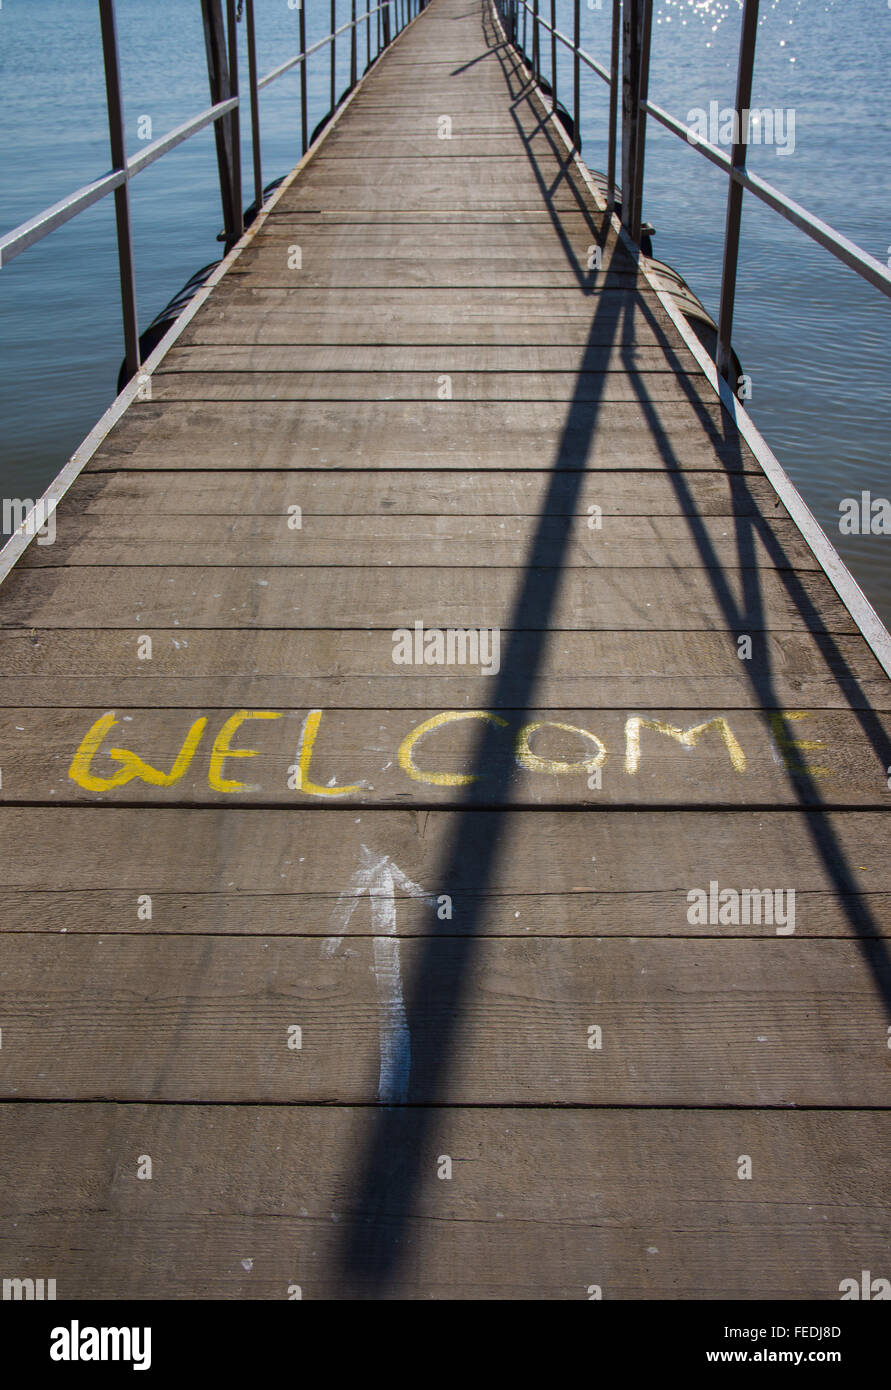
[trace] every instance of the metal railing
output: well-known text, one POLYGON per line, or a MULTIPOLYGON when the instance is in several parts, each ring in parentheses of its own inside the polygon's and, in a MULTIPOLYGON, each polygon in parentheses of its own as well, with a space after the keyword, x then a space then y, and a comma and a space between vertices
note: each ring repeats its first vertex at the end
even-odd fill
POLYGON ((553 109, 557 107, 557 44, 570 50, 573 60, 573 128, 575 149, 579 149, 580 107, 580 64, 595 72, 609 87, 607 202, 610 211, 616 207, 617 120, 619 91, 622 97, 622 177, 621 222, 633 241, 640 245, 646 124, 648 114, 729 176, 718 329, 717 368, 729 380, 743 192, 747 190, 885 294, 891 296, 891 270, 780 190, 746 169, 747 134, 741 113, 748 113, 752 87, 759 0, 743 0, 735 106, 737 139, 729 155, 703 138, 700 132, 676 119, 648 98, 652 0, 612 0, 611 60, 609 70, 580 47, 580 0, 573 0, 573 34, 571 38, 556 28, 555 0, 550 1, 550 24, 542 17, 538 0, 494 0, 507 37, 522 52, 537 81, 542 78, 540 28, 551 34, 551 82, 553 109), (529 20, 532 24, 531 54, 527 45, 529 20))
POLYGON ((112 169, 0 237, 0 268, 109 194, 115 194, 116 227, 127 374, 132 377, 141 365, 129 194, 130 180, 213 122, 215 132, 226 251, 245 231, 241 189, 240 97, 238 67, 237 22, 246 19, 253 184, 257 212, 264 206, 258 92, 294 68, 300 67, 300 152, 305 155, 308 147, 307 66, 309 57, 330 45, 332 114, 336 104, 336 43, 338 36, 350 33, 350 89, 356 85, 358 29, 366 25, 366 68, 425 6, 427 0, 383 0, 357 15, 356 0, 351 0, 351 19, 336 28, 335 0, 331 4, 331 29, 327 36, 307 47, 303 0, 291 5, 298 13, 300 51, 258 79, 254 0, 225 0, 225 26, 222 0, 200 0, 212 105, 132 156, 127 157, 114 0, 98 0, 104 63, 112 169))

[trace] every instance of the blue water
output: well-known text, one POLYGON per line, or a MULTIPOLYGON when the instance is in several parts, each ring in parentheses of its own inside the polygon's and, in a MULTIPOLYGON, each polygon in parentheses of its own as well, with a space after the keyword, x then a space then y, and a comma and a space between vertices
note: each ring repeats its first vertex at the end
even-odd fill
MULTIPOLYGON (((783 220, 747 196, 744 214, 734 344, 753 386, 748 408, 882 616, 891 623, 891 537, 840 535, 839 501, 862 490, 891 497, 888 438, 891 317, 888 300, 783 220)), ((886 98, 891 60, 891 10, 884 0, 762 0, 753 105, 795 111, 795 152, 778 156, 776 146, 749 146, 749 166, 884 262, 891 256, 888 160, 891 119, 886 98)), ((0 271, 0 481, 3 496, 33 497, 41 491, 113 398, 122 348, 112 199, 105 200, 0 271)), ((97 6, 89 0, 2 0, 0 11, 0 228, 7 229, 109 168, 109 157, 97 6)), ((196 269, 219 255, 220 212, 213 135, 205 130, 131 184, 140 323, 144 326, 196 269)), ((149 115, 155 139, 208 104, 199 0, 117 0, 129 151, 139 148, 138 119, 149 115)), ((717 314, 726 195, 725 176, 683 142, 652 121, 648 126, 644 216, 656 226, 654 253, 681 272, 712 314, 717 314)), ((650 98, 684 121, 693 108, 734 103, 740 0, 655 0, 650 98)), ((300 154, 297 73, 285 77, 261 94, 264 183, 289 171, 300 154)), ((297 13, 283 0, 256 0, 259 64, 265 72, 297 50, 297 13)), ((607 89, 597 76, 582 69, 583 153, 591 168, 606 168, 607 89)), ((607 64, 611 0, 581 0, 582 46, 607 64)), ((329 109, 330 68, 327 50, 309 61, 310 129, 329 109)), ((306 0, 309 42, 329 32, 330 0, 306 0)), ((561 48, 557 93, 566 102, 571 96, 570 60, 561 48)), ((247 111, 243 121, 245 202, 252 196, 247 111)), ((338 50, 337 94, 348 82, 348 45, 343 39, 338 50)), ((571 0, 557 0, 558 28, 571 33, 571 0)), ((337 23, 349 18, 349 0, 337 0, 337 23)), ((550 73, 550 54, 545 40, 542 67, 550 73)))
MULTIPOLYGON (((0 478, 4 496, 33 497, 54 475, 113 398, 123 349, 113 201, 109 196, 0 270, 0 478)), ((94 0, 2 0, 0 11, 0 79, 5 117, 0 125, 0 228, 5 231, 106 171, 110 163, 98 6, 94 0)), ((152 166, 131 183, 131 209, 140 325, 142 329, 197 269, 223 254, 216 237, 222 226, 214 137, 209 127, 152 166)), ((128 153, 139 150, 139 117, 150 116, 154 140, 209 106, 209 93, 199 0, 116 0, 128 153)), ((288 172, 300 156, 299 78, 296 69, 261 92, 262 163, 264 184, 288 172)), ((283 0, 256 0, 258 64, 261 75, 299 51, 298 14, 283 0)), ((326 48, 308 62, 309 131, 330 106, 330 50, 326 48)), ((330 31, 330 0, 307 0, 307 38, 310 45, 330 31)), ((248 104, 244 106, 242 124, 245 204, 253 198, 248 104)), ((336 48, 338 96, 349 81, 349 36, 343 35, 336 48)), ((241 79, 247 74, 245 25, 239 25, 241 79)), ((336 0, 337 25, 350 19, 350 0, 336 0)), ((365 67, 365 29, 359 33, 359 72, 365 67)))
MULTIPOLYGON (((891 304, 887 298, 756 199, 745 196, 733 342, 753 389, 746 407, 884 620, 891 624, 891 535, 846 536, 839 533, 840 500, 867 490, 875 497, 891 497, 889 442, 891 304)), ((891 7, 882 0, 761 0, 752 107, 795 110, 795 145, 791 154, 778 154, 776 146, 749 145, 748 167, 884 263, 891 263, 889 72, 891 68, 891 7)), ((654 254, 680 271, 714 318, 718 312, 727 190, 726 176, 685 142, 651 119, 647 129, 643 216, 655 226, 654 254)), ((649 97, 683 122, 694 108, 734 105, 741 10, 740 0, 655 0, 649 97)), ((607 168, 608 88, 597 75, 583 69, 581 89, 583 156, 590 167, 607 168)), ((612 0, 590 7, 581 0, 582 47, 609 67, 612 0)), ((571 104, 571 60, 559 45, 558 97, 571 104)), ((570 0, 557 0, 558 30, 571 34, 570 0)))

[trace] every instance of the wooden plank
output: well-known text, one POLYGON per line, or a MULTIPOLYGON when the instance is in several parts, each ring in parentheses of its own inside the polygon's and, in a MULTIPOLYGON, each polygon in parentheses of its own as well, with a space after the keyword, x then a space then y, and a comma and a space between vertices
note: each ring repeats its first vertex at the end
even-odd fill
MULTIPOLYGON (((402 159, 485 159, 500 163, 509 159, 529 159, 521 143, 513 144, 508 138, 517 131, 504 124, 499 132, 490 128, 488 122, 475 131, 462 124, 460 129, 453 123, 451 138, 438 138, 435 127, 426 122, 420 130, 417 121, 403 124, 397 131, 388 131, 383 123, 378 123, 376 130, 363 137, 346 132, 342 135, 335 131, 325 152, 325 161, 329 166, 341 160, 371 159, 386 160, 390 158, 393 144, 398 143, 402 159)), ((541 145, 546 139, 542 131, 536 137, 541 145)))
POLYGON ((365 296, 357 296, 355 317, 349 320, 320 302, 316 291, 301 291, 295 296, 279 290, 249 290, 241 301, 234 293, 210 313, 198 315, 182 337, 183 346, 241 345, 251 343, 289 347, 372 345, 388 340, 403 346, 445 347, 490 346, 503 349, 521 346, 574 345, 580 350, 628 344, 657 346, 668 342, 648 319, 622 314, 590 318, 569 314, 548 318, 487 315, 484 305, 469 310, 465 316, 434 308, 423 314, 421 305, 400 307, 365 306, 365 296), (280 303, 266 304, 265 296, 280 297, 280 303))
POLYGON ((468 308, 465 314, 403 302, 399 307, 366 306, 366 294, 356 296, 354 317, 346 318, 314 291, 292 293, 282 290, 248 288, 209 300, 207 312, 199 313, 179 339, 183 346, 204 346, 254 343, 283 346, 378 344, 385 340, 402 345, 435 346, 491 345, 501 348, 530 345, 575 345, 581 349, 623 344, 656 344, 664 340, 647 318, 620 312, 591 320, 588 313, 521 317, 517 308, 512 317, 487 313, 484 304, 468 308))
MULTIPOLYGON (((386 177, 376 160, 372 168, 359 161, 353 170, 347 161, 339 161, 336 169, 308 165, 299 183, 288 191, 287 206, 296 211, 406 211, 523 212, 541 207, 541 187, 531 170, 524 181, 520 176, 520 168, 504 171, 500 179, 493 178, 490 161, 465 159, 450 166, 458 176, 445 183, 435 168, 386 177), (365 177, 358 183, 352 183, 352 175, 364 170, 365 177)), ((594 211, 593 203, 586 189, 574 186, 558 174, 554 180, 552 166, 548 169, 554 186, 548 195, 548 207, 558 215, 579 210, 594 211)))
MULTIPOLYGON (((379 194, 371 206, 387 208, 394 189, 404 194, 414 208, 424 207, 430 194, 445 200, 431 205, 476 208, 502 202, 507 206, 541 207, 543 195, 552 210, 583 208, 596 212, 593 199, 574 166, 563 159, 557 162, 553 135, 539 127, 540 138, 533 144, 515 124, 513 134, 495 129, 491 133, 504 135, 503 152, 498 160, 467 152, 451 162, 448 182, 444 187, 429 156, 403 154, 399 137, 428 135, 431 143, 441 146, 451 142, 437 139, 435 120, 429 113, 436 92, 426 95, 422 112, 409 108, 391 127, 392 143, 389 150, 377 146, 378 157, 368 162, 364 155, 343 154, 334 160, 316 158, 305 167, 300 180, 287 191, 287 205, 292 208, 315 198, 325 207, 336 208, 339 203, 352 210, 364 206, 367 193, 379 194), (542 187, 544 171, 550 176, 546 192, 542 187)), ((470 129, 476 124, 489 130, 492 108, 470 106, 463 114, 463 129, 470 129)), ((364 112, 357 104, 350 114, 354 131, 366 115, 381 114, 369 105, 364 112)), ((533 126, 536 118, 530 115, 526 121, 533 126)), ((448 100, 447 92, 439 100, 448 100)))
POLYGON ((862 638, 772 632, 753 639, 753 664, 740 660, 736 638, 720 632, 563 632, 542 651, 538 634, 511 632, 512 667, 497 682, 468 666, 393 667, 391 647, 375 632, 342 629, 309 631, 203 630, 177 628, 152 631, 152 660, 140 660, 140 630, 0 630, 0 706, 143 707, 317 708, 416 709, 429 702, 442 709, 516 708, 527 695, 527 670, 536 665, 535 699, 554 711, 594 706, 646 710, 683 706, 720 709, 761 708, 767 689, 778 706, 793 709, 891 710, 891 687, 862 638))
MULTIPOLYGON (((438 103, 413 101, 412 94, 403 88, 395 99, 354 101, 337 129, 346 138, 392 143, 412 138, 429 139, 436 129, 438 103)), ((550 143, 546 129, 525 99, 506 111, 504 103, 487 103, 485 107, 468 104, 466 94, 462 99, 460 109, 453 109, 453 138, 463 138, 476 135, 502 138, 511 142, 520 132, 528 140, 536 130, 542 140, 550 143)))
POLYGON ((343 517, 283 512, 277 517, 161 516, 135 512, 129 517, 71 515, 71 509, 58 519, 54 544, 30 547, 21 561, 24 567, 109 564, 117 566, 219 565, 224 555, 227 564, 246 566, 294 565, 320 566, 393 564, 408 567, 516 567, 518 558, 533 551, 541 564, 560 564, 564 569, 633 566, 651 568, 727 567, 743 561, 747 567, 818 570, 818 563, 792 521, 774 522, 769 528, 749 528, 743 545, 730 519, 660 518, 577 516, 570 528, 565 517, 528 518, 483 516, 478 518, 385 516, 354 517, 346 530, 343 517))
POLYGON ((130 468, 182 470, 187 461, 189 469, 296 468, 435 469, 519 471, 629 469, 633 471, 751 473, 764 480, 759 464, 736 436, 720 437, 721 406, 704 402, 693 414, 687 402, 650 400, 646 411, 629 402, 576 402, 570 412, 565 402, 427 400, 420 415, 417 404, 404 401, 256 401, 242 400, 140 401, 92 457, 87 471, 130 468))
POLYGON ((549 517, 588 517, 590 507, 599 505, 603 518, 754 518, 763 513, 768 520, 757 524, 760 533, 789 519, 767 479, 753 475, 732 477, 718 472, 693 474, 680 483, 658 473, 627 471, 581 477, 544 471, 378 471, 372 480, 366 469, 222 471, 213 476, 192 468, 178 471, 174 488, 163 473, 133 469, 83 476, 57 509, 59 520, 87 516, 130 518, 138 511, 161 517, 282 517, 292 504, 303 505, 304 516, 341 518, 349 528, 354 517, 457 517, 469 526, 482 516, 500 520, 539 517, 546 502, 549 517))
POLYGON ((649 375, 684 370, 688 376, 702 376, 691 352, 678 350, 669 354, 662 347, 630 343, 587 347, 428 346, 418 345, 404 346, 320 345, 307 352, 305 345, 234 345, 174 347, 154 375, 156 381, 169 373, 213 373, 228 378, 229 374, 254 373, 289 378, 328 373, 350 376, 361 373, 372 376, 426 373, 434 380, 440 372, 477 377, 481 374, 555 376, 609 374, 649 375))
MULTIPOLYGON (((834 940, 482 939, 439 937, 400 939, 399 964, 411 1045, 411 1070, 405 1097, 409 1103, 586 1105, 883 1106, 887 1100, 886 998, 891 987, 891 965, 883 948, 864 956, 857 944, 834 940), (590 1024, 602 1027, 602 1049, 588 1048, 590 1024)), ((336 915, 329 940, 59 935, 7 935, 0 995, 5 1023, 0 1065, 0 1095, 20 1099, 106 1099, 128 1101, 373 1103, 378 1099, 381 1047, 390 1007, 372 938, 354 936, 337 944, 336 915), (288 1048, 288 1028, 302 1028, 302 1050, 288 1048)))
POLYGON ((450 258, 393 259, 390 264, 381 264, 383 258, 350 261, 346 258, 308 264, 298 272, 289 269, 287 246, 284 242, 261 252, 245 252, 239 264, 230 271, 234 279, 248 279, 259 287, 292 289, 297 275, 301 286, 345 290, 387 287, 395 277, 406 288, 472 290, 476 288, 497 289, 509 292, 516 288, 565 289, 575 287, 580 295, 588 288, 595 289, 623 287, 633 290, 638 282, 633 275, 609 271, 585 271, 555 260, 550 266, 526 267, 497 258, 487 260, 454 256, 450 258))
MULTIPOLYGON (((423 181, 381 183, 373 181, 358 189, 349 184, 346 175, 321 176, 314 182, 305 181, 299 195, 289 200, 289 205, 298 210, 360 211, 371 210, 454 211, 522 212, 540 205, 540 189, 533 183, 527 191, 517 190, 515 182, 506 183, 492 191, 487 171, 484 167, 472 175, 474 181, 458 192, 434 175, 423 181)), ((584 206, 580 195, 562 185, 551 197, 551 204, 559 214, 584 206)), ((458 168, 466 162, 456 162, 458 168)))
POLYGON ((604 1297, 835 1299, 845 1272, 884 1268, 888 1204, 882 1164, 891 1137, 887 1113, 848 1110, 843 1113, 426 1109, 401 1116, 399 1148, 412 1146, 418 1178, 407 1206, 401 1163, 381 1179, 386 1202, 375 1203, 367 1166, 382 1119, 351 1108, 19 1104, 0 1106, 0 1138, 9 1179, 1 1234, 9 1268, 56 1270, 58 1298, 191 1298, 255 1298, 286 1299, 297 1282, 305 1300, 369 1295, 414 1298, 588 1299, 590 1284, 599 1283, 604 1297), (135 1157, 146 1152, 153 1158, 152 1182, 137 1179, 135 1157), (77 1179, 60 1187, 53 1156, 60 1154, 77 1179), (754 1181, 739 1181, 737 1157, 752 1156, 754 1181), (452 1157, 452 1181, 436 1178, 441 1154, 452 1157))
MULTIPOLYGON (((480 131, 506 136, 506 149, 515 148, 541 120, 530 101, 524 97, 510 106, 503 84, 499 91, 475 96, 468 86, 460 95, 450 86, 438 96, 425 90, 413 91, 410 85, 401 80, 389 92, 363 93, 355 98, 340 125, 341 133, 369 130, 373 134, 390 134, 395 146, 405 132, 434 136, 442 99, 452 93, 456 99, 453 106, 454 128, 463 132, 480 131)), ((541 206, 541 192, 535 206, 541 206)))
POLYGON ((716 630, 739 633, 810 630, 853 634, 857 627, 823 575, 803 574, 790 581, 779 571, 761 572, 755 604, 751 571, 725 569, 718 578, 709 570, 664 571, 655 576, 646 570, 600 568, 594 581, 560 587, 544 610, 542 581, 523 598, 524 570, 453 569, 453 584, 446 587, 435 569, 340 567, 322 571, 297 565, 290 567, 224 567, 204 570, 186 566, 150 567, 80 566, 62 570, 21 568, 5 583, 3 627, 214 628, 377 628, 387 633, 422 618, 427 628, 523 628, 538 625, 545 615, 551 630, 695 631, 716 630))
POLYGON ((589 248, 597 246, 595 230, 584 228, 577 249, 554 247, 553 234, 518 237, 514 246, 500 242, 490 251, 477 240, 452 238, 444 227, 438 236, 426 228, 410 227, 397 239, 392 228, 366 228, 359 239, 349 227, 350 236, 341 238, 301 226, 288 225, 245 252, 232 270, 233 283, 257 280, 259 288, 270 282, 297 288, 337 287, 386 288, 388 263, 395 262, 406 289, 415 286, 502 288, 555 288, 580 294, 638 287, 634 266, 605 260, 601 268, 588 265, 589 248), (296 266, 294 247, 300 247, 300 264, 296 266))
MULTIPOLYGON (((581 319, 591 328, 626 317, 656 322, 678 347, 671 325, 653 292, 645 285, 632 290, 615 284, 597 284, 593 279, 584 285, 570 282, 547 295, 518 282, 509 298, 493 287, 482 286, 469 297, 461 286, 432 286, 419 292, 419 287, 401 283, 389 287, 351 286, 351 308, 361 315, 373 314, 384 323, 389 310, 420 321, 429 316, 445 324, 460 316, 462 305, 471 316, 481 321, 487 316, 499 321, 534 320, 540 323, 559 323, 570 317, 581 319)), ((226 276, 215 289, 212 298, 199 309, 196 319, 217 307, 250 303, 299 310, 325 310, 342 318, 350 317, 343 305, 338 305, 328 291, 304 283, 296 269, 280 288, 255 282, 254 276, 226 276)), ((299 223, 288 227, 290 238, 303 236, 308 229, 299 223)), ((413 226, 417 235, 422 235, 427 221, 413 226)))
POLYGON ((351 217, 340 221, 337 215, 305 217, 287 211, 272 215, 253 253, 278 253, 292 241, 296 230, 303 236, 303 270, 308 258, 323 263, 344 259, 421 259, 442 255, 488 261, 512 261, 522 268, 545 265, 556 269, 563 263, 576 267, 579 261, 587 262, 589 247, 599 248, 604 272, 633 273, 635 266, 613 233, 585 214, 568 214, 556 230, 551 222, 533 218, 491 224, 460 220, 455 224, 407 223, 404 217, 388 220, 382 215, 373 216, 360 223, 351 217))
MULTIPOLYGON (((421 227, 434 230, 444 227, 454 227, 460 235, 469 228, 493 227, 510 229, 519 226, 526 227, 533 235, 542 229, 555 226, 554 211, 542 202, 526 209, 495 211, 477 210, 423 211, 407 208, 332 209, 319 207, 291 207, 287 201, 281 201, 269 209, 264 227, 276 232, 294 226, 339 230, 350 226, 365 227, 421 227)), ((573 208, 560 213, 559 222, 560 234, 584 226, 605 237, 609 236, 600 213, 586 208, 573 208)), ((655 297, 655 292, 645 282, 637 292, 655 297)), ((215 295, 225 286, 222 280, 215 289, 215 295)))
POLYGON ((891 718, 874 713, 865 730, 859 713, 840 709, 773 711, 657 708, 640 715, 635 710, 504 708, 496 718, 465 710, 444 710, 428 706, 398 711, 324 708, 299 786, 293 771, 303 755, 308 708, 239 713, 237 709, 43 709, 7 708, 0 711, 0 757, 3 802, 119 800, 137 804, 227 804, 293 805, 340 799, 357 806, 396 806, 405 801, 451 806, 466 805, 468 778, 481 805, 593 807, 667 806, 879 807, 888 802, 887 767, 891 761, 891 718), (101 744, 74 766, 73 759, 91 730, 103 719, 101 744), (213 756, 218 739, 220 747, 251 750, 249 766, 238 752, 213 756), (179 752, 199 719, 197 751, 179 752), (149 782, 144 763, 175 781, 149 782), (112 757, 111 749, 125 749, 142 760, 133 771, 134 757, 112 757))
POLYGON ((494 225, 459 218, 457 225, 406 222, 405 217, 388 220, 379 215, 359 223, 352 217, 341 220, 336 211, 324 218, 286 211, 271 220, 262 237, 248 245, 232 269, 288 269, 292 283, 303 283, 306 270, 346 263, 355 270, 368 261, 392 260, 414 262, 461 259, 500 274, 515 268, 518 283, 528 290, 535 282, 526 278, 531 272, 571 270, 577 286, 636 284, 638 268, 613 234, 587 214, 567 213, 557 227, 534 218, 494 225), (296 236, 302 254, 298 265, 289 249, 296 236))
MULTIPOLYGON (((795 938, 834 936, 850 942, 889 934, 891 887, 886 825, 883 813, 642 811, 592 816, 588 810, 511 812, 420 810, 332 812, 334 821, 296 802, 285 810, 246 810, 235 801, 226 808, 0 807, 0 878, 4 903, 0 932, 160 935, 329 936, 338 903, 355 899, 354 876, 369 854, 389 858, 409 880, 431 895, 450 894, 454 913, 447 925, 452 936, 547 937, 772 937, 776 928, 766 923, 718 925, 688 921, 688 893, 694 888, 795 887, 795 938), (479 846, 498 843, 485 875, 479 872, 479 846), (152 919, 140 913, 140 897, 151 898, 152 919)), ((446 926, 396 878, 396 935, 427 935, 446 926)), ((363 900, 342 927, 345 938, 370 932, 369 905, 363 900)))
POLYGON ((152 397, 160 402, 178 400, 235 402, 265 400, 318 401, 381 401, 426 402, 429 406, 446 405, 446 420, 437 419, 437 424, 446 424, 449 408, 455 399, 467 402, 560 402, 596 406, 603 402, 683 402, 711 390, 705 377, 680 379, 667 372, 634 373, 482 372, 457 371, 450 374, 450 387, 444 387, 441 371, 315 372, 269 374, 261 372, 159 370, 152 375, 152 397), (452 392, 448 401, 441 398, 445 388, 452 392))

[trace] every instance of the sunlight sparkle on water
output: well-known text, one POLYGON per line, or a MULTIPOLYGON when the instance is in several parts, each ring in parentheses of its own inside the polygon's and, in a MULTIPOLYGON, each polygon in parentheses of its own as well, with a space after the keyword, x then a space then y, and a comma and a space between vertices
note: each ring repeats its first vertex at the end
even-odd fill
MULTIPOLYGON (((717 34, 725 20, 741 13, 744 0, 658 0, 654 10, 654 18, 657 25, 670 25, 678 20, 683 28, 698 20, 706 32, 717 34)), ((788 24, 792 26, 804 0, 772 0, 767 8, 762 7, 759 17, 759 27, 763 27, 770 13, 779 11, 778 18, 792 12, 792 17, 788 18, 788 24)), ((786 40, 779 40, 779 47, 788 47, 786 40)), ((790 63, 795 63, 796 59, 790 52, 788 59, 790 63)), ((712 48, 712 39, 707 39, 705 47, 712 48)), ((827 8, 831 8, 836 0, 829 0, 827 8)))

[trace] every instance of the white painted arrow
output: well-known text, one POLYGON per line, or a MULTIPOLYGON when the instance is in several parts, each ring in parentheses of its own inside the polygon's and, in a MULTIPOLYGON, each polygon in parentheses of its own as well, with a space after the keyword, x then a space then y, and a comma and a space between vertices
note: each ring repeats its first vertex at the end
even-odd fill
POLYGON ((396 890, 434 902, 435 897, 409 879, 387 855, 377 856, 362 844, 359 864, 347 888, 339 897, 332 918, 332 924, 340 934, 326 938, 323 949, 329 959, 342 943, 344 933, 363 893, 368 893, 370 900, 375 974, 380 1008, 380 1065, 378 1099, 385 1104, 403 1103, 407 1095, 411 1061, 411 1044, 403 997, 398 940, 396 936, 396 890))

